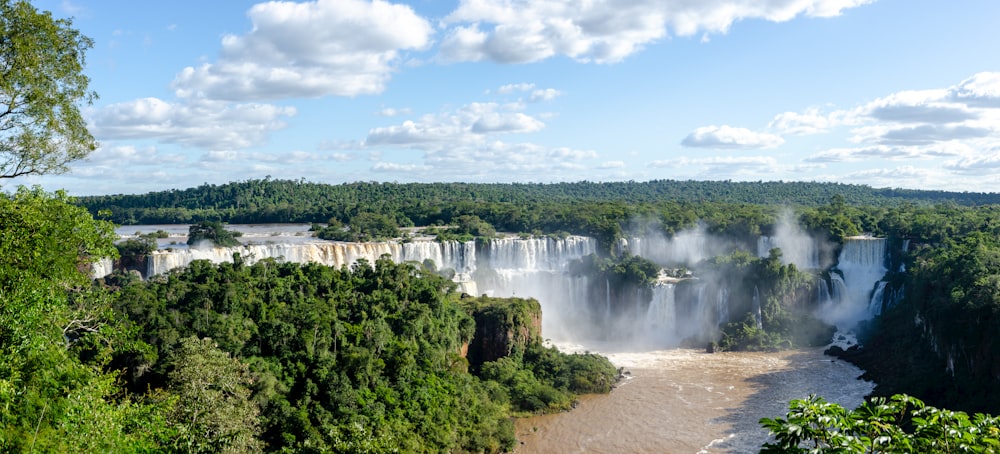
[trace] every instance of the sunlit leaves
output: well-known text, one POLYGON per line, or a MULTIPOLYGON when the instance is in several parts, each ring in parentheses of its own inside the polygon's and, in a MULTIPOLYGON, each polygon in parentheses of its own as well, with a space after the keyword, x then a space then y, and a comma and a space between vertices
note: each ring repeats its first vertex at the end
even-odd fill
POLYGON ((890 398, 875 398, 852 410, 846 410, 841 406, 814 395, 802 400, 793 400, 785 418, 765 418, 760 420, 761 425, 770 431, 774 440, 762 446, 761 453, 845 453, 868 452, 874 453, 915 452, 958 452, 991 453, 1000 449, 998 418, 977 413, 972 419, 967 414, 928 406, 918 399, 905 395, 896 395, 890 398))

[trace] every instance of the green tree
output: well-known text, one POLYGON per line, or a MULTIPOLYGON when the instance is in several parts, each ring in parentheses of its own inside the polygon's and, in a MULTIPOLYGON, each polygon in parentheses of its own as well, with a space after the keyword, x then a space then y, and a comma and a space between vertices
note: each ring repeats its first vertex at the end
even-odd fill
POLYGON ((173 371, 169 374, 170 385, 169 390, 179 398, 169 419, 177 430, 176 446, 183 452, 194 453, 229 453, 262 452, 263 445, 257 438, 259 433, 258 406, 251 398, 249 386, 252 382, 247 366, 218 348, 211 339, 205 338, 188 337, 181 340, 173 371))
POLYGON ((141 346, 122 340, 130 337, 111 313, 108 299, 82 290, 90 284, 88 264, 101 257, 114 255, 113 226, 93 219, 85 209, 72 205, 64 193, 51 194, 22 188, 14 196, 0 195, 0 293, 0 452, 65 452, 69 451, 106 452, 148 449, 164 438, 161 424, 157 424, 158 410, 123 399, 117 386, 118 372, 105 372, 114 353, 141 353, 141 346))
POLYGON ((890 398, 875 398, 850 411, 837 404, 826 402, 822 397, 812 396, 804 400, 793 400, 786 418, 762 418, 760 424, 769 430, 774 439, 762 446, 761 453, 857 453, 934 452, 938 453, 959 452, 992 453, 1000 451, 1000 431, 998 418, 983 414, 974 415, 927 406, 921 400, 905 395, 895 395, 890 398))
POLYGON ((239 246, 240 242, 236 238, 242 236, 242 232, 227 230, 221 222, 215 221, 205 221, 194 224, 189 227, 189 232, 187 241, 187 245, 194 246, 203 241, 210 241, 217 247, 230 247, 239 246))
POLYGON ((89 79, 83 72, 85 65, 85 51, 92 46, 92 41, 73 28, 71 19, 53 19, 50 12, 39 12, 26 0, 0 0, 0 178, 10 178, 31 174, 61 173, 67 170, 67 163, 83 158, 96 148, 95 140, 86 128, 86 124, 79 110, 78 102, 91 103, 97 95, 88 89, 89 79))

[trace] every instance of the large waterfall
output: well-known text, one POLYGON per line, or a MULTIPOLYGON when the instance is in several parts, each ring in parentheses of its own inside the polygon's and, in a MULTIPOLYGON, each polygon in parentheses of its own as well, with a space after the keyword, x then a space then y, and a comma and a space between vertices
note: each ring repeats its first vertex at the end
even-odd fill
POLYGON ((220 248, 213 247, 157 250, 149 258, 147 274, 151 276, 186 266, 196 260, 207 260, 214 263, 231 262, 234 254, 239 254, 245 262, 250 263, 270 258, 288 262, 303 263, 311 262, 336 267, 352 264, 363 258, 371 264, 383 255, 388 255, 396 262, 414 261, 418 262, 433 261, 437 267, 454 269, 458 273, 470 273, 476 269, 475 243, 416 241, 406 243, 390 242, 357 243, 312 241, 295 243, 246 244, 241 246, 220 248))
MULTIPOLYGON (((604 279, 570 274, 569 263, 597 251, 596 239, 581 236, 553 237, 504 237, 474 242, 436 241, 424 238, 401 241, 362 243, 319 241, 300 234, 271 236, 263 231, 251 237, 251 243, 231 248, 187 248, 164 244, 147 259, 146 274, 151 277, 202 259, 217 263, 232 261, 236 253, 248 264, 267 258, 300 263, 312 262, 336 267, 350 265, 363 258, 371 264, 385 254, 396 262, 416 262, 453 277, 461 291, 474 295, 537 298, 543 306, 543 336, 565 342, 612 341, 636 346, 663 347, 677 346, 686 340, 701 344, 714 339, 722 325, 741 317, 742 311, 730 318, 730 311, 758 310, 759 303, 747 308, 752 295, 729 276, 699 276, 680 280, 663 277, 650 288, 619 287, 604 279)), ((870 302, 879 297, 883 286, 878 283, 885 273, 885 240, 859 237, 846 240, 836 265, 819 280, 815 298, 823 303, 820 315, 827 322, 845 328, 859 320, 877 315, 881 306, 870 302)), ((618 250, 642 256, 666 266, 693 266, 703 259, 726 252, 734 243, 718 241, 699 228, 666 239, 659 237, 635 237, 620 241, 618 250)), ((826 245, 811 241, 795 228, 783 227, 757 241, 757 252, 765 257, 773 247, 781 248, 784 261, 805 269, 824 270, 821 250, 829 249, 826 245)), ((108 274, 111 263, 106 260, 94 267, 94 275, 108 274)), ((171 235, 170 242, 183 241, 171 235)))
POLYGON ((820 315, 823 320, 840 328, 849 328, 859 321, 867 319, 877 314, 880 310, 880 305, 871 303, 876 297, 881 298, 881 290, 885 284, 880 282, 888 270, 886 266, 886 254, 887 240, 882 238, 862 237, 852 237, 845 240, 837 263, 830 273, 831 282, 830 303, 825 305, 820 315))

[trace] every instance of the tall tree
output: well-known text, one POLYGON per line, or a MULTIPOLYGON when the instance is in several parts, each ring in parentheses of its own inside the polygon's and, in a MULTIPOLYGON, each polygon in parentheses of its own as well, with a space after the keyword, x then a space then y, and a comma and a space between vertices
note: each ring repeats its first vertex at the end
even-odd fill
POLYGON ((96 141, 89 132, 79 109, 79 102, 91 103, 96 97, 96 93, 88 89, 89 79, 83 72, 85 65, 85 51, 94 45, 91 40, 72 27, 72 21, 68 19, 54 19, 50 12, 39 12, 26 0, 0 0, 0 178, 11 178, 32 174, 61 173, 66 171, 68 163, 85 157, 96 148, 96 141))

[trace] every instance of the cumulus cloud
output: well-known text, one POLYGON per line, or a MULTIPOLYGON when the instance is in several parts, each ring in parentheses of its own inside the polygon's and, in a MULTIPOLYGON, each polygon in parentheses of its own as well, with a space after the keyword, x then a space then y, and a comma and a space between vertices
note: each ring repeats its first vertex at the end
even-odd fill
MULTIPOLYGON (((546 124, 525 111, 526 105, 519 103, 480 102, 468 104, 452 110, 423 116, 416 120, 408 120, 396 125, 373 128, 363 142, 362 146, 371 149, 407 149, 423 151, 423 162, 418 164, 410 162, 400 163, 391 158, 376 163, 371 169, 379 172, 404 174, 409 178, 420 178, 437 181, 444 179, 470 181, 554 181, 578 179, 584 169, 595 166, 590 162, 599 158, 596 151, 564 147, 550 147, 527 142, 511 143, 500 139, 506 135, 535 133, 542 130, 546 124)), ((497 94, 530 93, 536 91, 533 84, 511 84, 499 88, 497 94)))
POLYGON ((380 93, 401 58, 400 51, 424 49, 429 45, 433 29, 429 22, 417 15, 410 7, 379 0, 319 0, 305 3, 278 1, 255 4, 247 14, 253 25, 252 30, 245 35, 225 35, 217 62, 184 68, 172 82, 178 97, 236 101, 263 100, 300 97, 311 98, 330 95, 349 96, 380 93))
POLYGON ((649 166, 659 168, 685 169, 689 173, 695 173, 711 179, 730 178, 757 178, 761 175, 768 174, 774 174, 785 168, 777 162, 775 158, 770 156, 744 156, 728 157, 683 158, 652 161, 649 166))
POLYGON ((1000 108, 1000 73, 994 72, 983 72, 975 75, 963 81, 955 87, 950 90, 951 99, 958 102, 974 107, 979 107, 1000 108))
POLYGON ((597 168, 604 169, 616 169, 625 168, 626 166, 624 161, 617 160, 615 161, 607 161, 600 164, 597 168))
POLYGON ((149 139, 186 146, 210 149, 234 149, 245 148, 263 143, 271 132, 282 129, 287 125, 281 118, 293 116, 296 112, 295 108, 253 103, 233 104, 198 99, 187 103, 172 103, 156 98, 142 98, 136 100, 108 105, 90 112, 89 123, 95 136, 101 140, 149 139))
POLYGON ((991 175, 996 176, 1000 167, 1000 146, 991 150, 969 155, 947 162, 944 167, 948 170, 964 175, 977 175, 986 176, 991 175))
POLYGON ((853 162, 871 159, 899 160, 908 159, 929 159, 943 157, 965 156, 972 152, 972 148, 963 143, 946 142, 927 146, 893 146, 881 144, 854 148, 836 148, 825 150, 807 157, 803 161, 811 163, 853 162))
POLYGON ((441 55, 445 60, 462 61, 490 60, 505 63, 523 63, 539 61, 556 56, 566 56, 583 62, 612 63, 620 61, 651 43, 671 35, 686 36, 726 33, 736 21, 754 19, 783 22, 799 16, 816 17, 830 17, 874 0, 811 0, 748 2, 737 0, 610 0, 599 2, 572 2, 561 0, 510 1, 506 0, 462 0, 457 9, 441 21, 449 29, 439 48, 441 55))
POLYGON ((422 148, 483 142, 487 135, 536 132, 544 128, 544 122, 522 112, 508 111, 502 104, 489 102, 487 103, 471 103, 452 112, 422 116, 418 121, 406 121, 398 125, 374 128, 369 133, 365 141, 365 146, 393 145, 422 148))
POLYGON ((768 128, 782 134, 795 135, 801 135, 814 134, 828 132, 831 127, 835 126, 836 122, 828 116, 823 114, 817 108, 811 108, 802 113, 792 112, 786 112, 779 114, 769 123, 768 128))
POLYGON ((393 117, 407 115, 411 114, 411 109, 407 108, 395 108, 387 107, 379 110, 376 114, 380 116, 387 117, 393 117))
POLYGON ((782 138, 773 134, 753 131, 743 128, 738 128, 725 125, 720 126, 712 125, 698 128, 682 140, 681 144, 687 147, 721 149, 763 149, 776 147, 785 142, 782 138))

